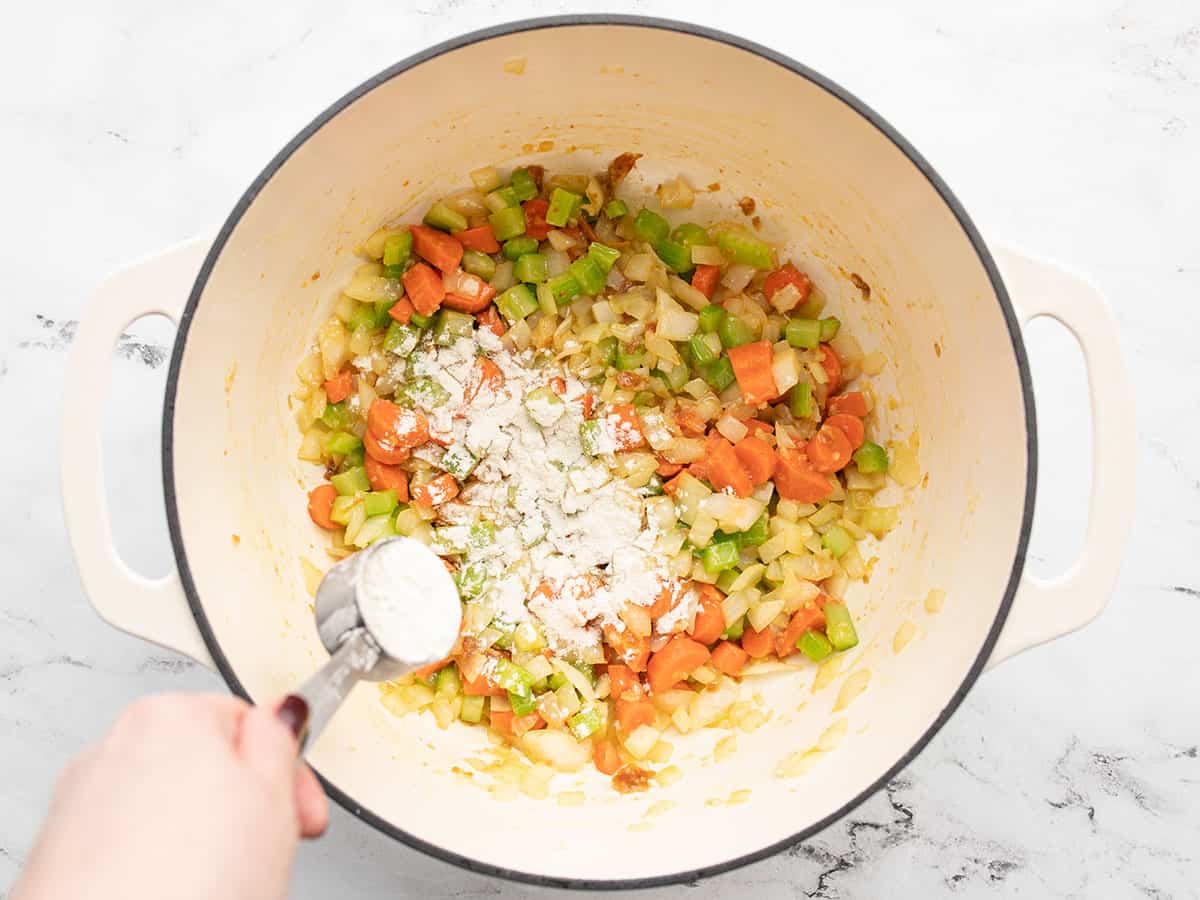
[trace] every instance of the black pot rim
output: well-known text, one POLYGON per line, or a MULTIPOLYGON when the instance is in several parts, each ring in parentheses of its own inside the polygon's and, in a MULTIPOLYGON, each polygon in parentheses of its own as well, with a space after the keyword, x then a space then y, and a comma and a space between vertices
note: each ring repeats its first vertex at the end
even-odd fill
POLYGON ((648 28, 680 33, 729 45, 768 60, 815 84, 855 110, 885 136, 919 169, 955 216, 988 275, 1006 323, 1020 375, 1026 424, 1026 484, 1021 529, 1004 597, 988 635, 968 673, 943 710, 912 747, 869 786, 826 817, 783 840, 716 865, 644 878, 606 880, 549 876, 483 863, 415 837, 369 810, 317 773, 327 794, 345 810, 381 832, 421 852, 473 872, 540 886, 597 890, 636 889, 692 882, 761 860, 814 835, 841 818, 878 791, 921 752, 959 706, 983 670, 1010 610, 1024 566, 1033 515, 1037 467, 1036 421, 1029 366, 1016 315, 995 264, 979 232, 953 193, 933 168, 886 120, 848 91, 793 59, 734 35, 686 22, 641 16, 594 14, 526 19, 479 30, 447 40, 391 66, 343 96, 315 118, 273 158, 244 193, 222 227, 202 265, 180 320, 169 368, 164 405, 162 445, 164 492, 169 530, 180 578, 196 623, 220 673, 236 696, 251 699, 223 652, 202 606, 189 565, 178 512, 173 459, 175 398, 184 348, 192 319, 213 268, 230 235, 266 184, 299 147, 346 107, 385 82, 422 63, 465 46, 505 35, 549 28, 608 25, 648 28))

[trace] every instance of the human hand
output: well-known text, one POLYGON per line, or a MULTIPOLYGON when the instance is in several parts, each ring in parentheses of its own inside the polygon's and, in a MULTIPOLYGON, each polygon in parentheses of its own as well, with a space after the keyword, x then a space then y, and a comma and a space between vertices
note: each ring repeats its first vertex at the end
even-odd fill
POLYGON ((312 771, 296 760, 296 741, 271 712, 225 695, 161 695, 140 700, 127 709, 99 744, 81 753, 60 776, 45 825, 10 900, 47 900, 71 896, 100 900, 277 900, 284 897, 298 837, 317 837, 326 828, 329 808, 312 771))

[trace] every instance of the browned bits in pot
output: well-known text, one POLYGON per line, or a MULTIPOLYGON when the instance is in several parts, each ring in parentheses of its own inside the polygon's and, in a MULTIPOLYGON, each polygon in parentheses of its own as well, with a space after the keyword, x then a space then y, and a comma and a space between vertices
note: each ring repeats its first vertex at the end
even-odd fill
POLYGON ((545 171, 544 167, 540 165, 531 165, 526 167, 527 172, 533 180, 539 191, 541 190, 545 171))
POLYGON ((738 200, 738 205, 744 215, 749 216, 755 212, 756 206, 756 202, 752 197, 746 196, 738 200))
POLYGON ((238 546, 241 540, 240 535, 234 532, 231 536, 231 540, 233 545, 238 546))
POLYGON ((654 774, 635 765, 630 764, 623 767, 612 778, 612 784, 619 793, 631 793, 645 791, 649 789, 654 774))
POLYGON ((319 271, 315 271, 311 274, 310 279, 315 282, 321 277, 319 271))
POLYGON ((761 229, 761 219, 758 215, 754 215, 751 221, 752 225, 756 230, 761 229))
POLYGON ((608 166, 608 176, 611 186, 615 188, 629 173, 634 167, 638 159, 642 158, 642 154, 625 152, 619 155, 608 166))
POLYGON ((618 385, 624 388, 636 388, 642 386, 645 381, 644 377, 634 372, 621 371, 616 374, 616 380, 618 385))
POLYGON ((707 190, 711 192, 717 192, 721 190, 721 186, 719 182, 714 182, 707 185, 707 190))
POLYGON ((942 348, 939 342, 935 341, 933 344, 933 348, 936 356, 940 358, 942 352, 942 348))
POLYGON ((869 300, 871 296, 871 288, 869 284, 856 273, 850 273, 850 279, 855 286, 859 289, 862 294, 864 299, 869 300))
POLYGON ((581 216, 579 220, 579 228, 588 241, 593 242, 602 242, 591 224, 587 222, 585 218, 581 216))

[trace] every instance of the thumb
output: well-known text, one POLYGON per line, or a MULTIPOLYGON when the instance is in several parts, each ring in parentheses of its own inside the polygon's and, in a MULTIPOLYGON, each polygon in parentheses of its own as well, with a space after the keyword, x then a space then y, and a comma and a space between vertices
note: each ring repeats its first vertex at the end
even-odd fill
POLYGON ((237 753, 271 790, 282 798, 286 797, 289 806, 294 805, 294 784, 297 748, 297 743, 288 727, 275 716, 269 708, 255 706, 247 709, 243 718, 236 745, 237 753))

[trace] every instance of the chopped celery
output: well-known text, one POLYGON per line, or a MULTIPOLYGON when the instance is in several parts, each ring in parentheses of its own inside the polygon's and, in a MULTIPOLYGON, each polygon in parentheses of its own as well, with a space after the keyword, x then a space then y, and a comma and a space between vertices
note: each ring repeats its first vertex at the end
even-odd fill
POLYGON ((546 281, 557 306, 564 306, 570 303, 574 298, 580 294, 582 289, 578 280, 571 272, 567 271, 546 281))
POLYGON ((546 222, 550 225, 557 227, 565 226, 571 217, 575 215, 584 198, 578 194, 556 187, 551 194, 548 209, 546 215, 546 222))
POLYGON ((751 528, 741 533, 741 540, 740 542, 743 547, 752 547, 759 546, 766 542, 769 536, 768 525, 768 517, 765 512, 755 523, 751 528))
POLYGON ((470 546, 476 549, 482 548, 487 546, 494 542, 495 538, 495 524, 487 520, 481 520, 474 523, 470 526, 468 539, 470 546))
POLYGON ((405 357, 411 354, 419 342, 421 332, 418 328, 393 321, 386 333, 383 346, 384 350, 405 357))
POLYGON ((363 467, 356 467, 335 475, 330 480, 339 495, 348 496, 357 493, 365 493, 370 491, 370 484, 363 467))
POLYGON ((444 202, 437 202, 430 207, 423 220, 424 224, 430 227, 449 232, 459 232, 467 229, 469 224, 465 216, 451 209, 444 202))
POLYGON ((384 266, 402 266, 409 260, 413 245, 412 232, 406 229, 390 235, 385 239, 382 260, 384 266))
POLYGON ((513 634, 514 647, 518 651, 524 653, 534 653, 546 647, 546 640, 536 625, 531 622, 527 621, 518 625, 513 634))
POLYGON ((588 256, 596 262, 604 273, 610 272, 614 264, 620 256, 620 251, 601 243, 594 241, 590 243, 588 250, 588 256))
POLYGON ((689 249, 694 245, 706 246, 711 244, 710 236, 704 228, 694 223, 684 223, 674 229, 671 239, 689 249))
POLYGON ((523 398, 523 403, 530 418, 542 428, 550 427, 561 418, 566 411, 566 407, 561 397, 549 386, 543 386, 533 390, 523 398))
POLYGON ((842 603, 830 602, 825 604, 823 609, 826 619, 826 634, 834 649, 841 651, 849 649, 857 645, 858 637, 853 621, 846 606, 842 603))
POLYGON ((717 245, 726 257, 737 263, 749 265, 757 269, 774 269, 774 255, 770 245, 743 231, 730 229, 717 235, 717 245))
POLYGON ((327 453, 343 456, 362 446, 362 440, 356 435, 341 430, 330 434, 326 439, 324 448, 327 453))
POLYGON ((701 372, 702 378, 718 393, 732 385, 736 379, 731 362, 727 356, 723 356, 704 367, 701 372))
POLYGON ((378 491, 372 491, 366 494, 364 500, 365 510, 368 517, 391 514, 398 505, 397 493, 393 489, 378 491))
POLYGON ((351 542, 355 547, 362 549, 378 540, 396 535, 390 515, 381 515, 366 519, 351 542))
POLYGON ((427 376, 420 376, 410 380, 397 390, 397 399, 402 399, 409 405, 417 406, 429 411, 433 410, 445 404, 449 400, 450 394, 442 385, 432 378, 427 376))
POLYGON ((639 368, 642 364, 644 357, 644 353, 643 348, 639 345, 635 345, 627 349, 625 346, 618 344, 616 354, 615 367, 620 371, 630 371, 639 368))
POLYGON ((557 690, 564 685, 569 683, 567 677, 560 672, 556 671, 549 676, 547 682, 549 690, 557 690))
POLYGON ((611 219, 617 219, 628 214, 628 207, 625 202, 619 199, 612 199, 604 208, 604 212, 607 217, 611 219))
POLYGON ((820 319, 820 342, 827 342, 833 339, 837 334, 840 328, 840 320, 835 317, 828 317, 820 319))
POLYGON ((712 543, 702 551, 700 555, 705 569, 709 574, 715 574, 733 568, 739 561, 739 547, 736 541, 727 540, 712 543))
POLYGON ((447 472, 455 477, 458 481, 462 482, 471 474, 478 462, 474 455, 464 446, 460 444, 455 444, 446 451, 441 460, 441 467, 447 472))
POLYGON ((860 473, 868 474, 882 472, 886 472, 888 468, 888 459, 886 450, 879 445, 870 441, 865 441, 861 447, 853 453, 853 459, 860 473))
POLYGON ((362 502, 361 498, 351 495, 340 495, 334 499, 329 518, 337 524, 345 526, 350 522, 350 515, 355 506, 362 502))
POLYGON ((614 365, 616 361, 618 348, 618 342, 615 336, 607 336, 599 341, 596 346, 599 358, 598 363, 606 367, 614 365))
POLYGON ((633 404, 637 407, 645 407, 656 406, 658 403, 658 397, 651 391, 643 390, 637 392, 633 398, 633 404))
POLYGON ((678 391, 684 386, 690 378, 690 373, 686 365, 680 364, 665 370, 657 367, 650 374, 657 377, 671 390, 678 391))
POLYGON ((537 252, 540 243, 534 238, 523 234, 506 241, 501 250, 503 257, 514 262, 524 255, 537 252))
POLYGON ((497 241, 506 241, 511 238, 521 235, 525 233, 526 225, 523 209, 519 206, 506 208, 494 213, 488 217, 497 241))
POLYGON ((789 344, 794 347, 802 349, 811 349, 817 347, 821 340, 821 334, 822 326, 820 320, 793 318, 788 321, 784 333, 789 344))
POLYGON ((327 404, 324 411, 321 416, 321 421, 330 428, 335 430, 344 428, 350 423, 350 413, 346 400, 335 403, 327 404))
POLYGON ((513 170, 510 181, 511 187, 517 199, 522 202, 534 198, 538 192, 538 187, 533 177, 525 167, 513 170))
POLYGON ((634 231, 637 238, 654 246, 668 237, 670 226, 666 219, 651 210, 644 208, 637 215, 634 222, 634 231))
POLYGON ((490 679, 494 684, 508 691, 523 693, 528 693, 535 679, 527 670, 504 658, 498 658, 490 679))
POLYGON ((410 324, 415 326, 419 329, 423 330, 428 328, 432 324, 433 320, 432 315, 427 315, 416 312, 412 312, 410 319, 410 324))
POLYGON ((473 335, 475 321, 473 316, 447 308, 442 308, 436 313, 432 332, 435 343, 439 346, 452 346, 458 338, 469 338, 473 335))
POLYGON ((384 266, 384 276, 389 279, 400 279, 407 270, 408 265, 404 264, 398 264, 396 265, 388 265, 384 266))
POLYGON ((733 585, 742 573, 736 568, 732 568, 721 572, 716 582, 716 586, 724 593, 729 593, 733 585))
POLYGON ((493 213, 509 208, 519 207, 519 202, 513 188, 509 186, 504 186, 493 191, 486 195, 485 202, 489 210, 493 213))
POLYGON ((828 549, 835 558, 840 558, 848 552, 854 544, 853 538, 844 528, 838 525, 833 525, 821 536, 821 543, 824 548, 828 549))
POLYGON ((488 577, 485 566, 481 563, 473 563, 460 569, 456 576, 456 581, 460 596, 466 599, 474 599, 482 594, 488 581, 488 577))
POLYGON ((508 691, 508 699, 514 715, 519 716, 527 715, 532 712, 537 708, 537 701, 531 687, 521 691, 508 691))
POLYGON ((717 332, 723 346, 728 349, 752 342, 754 337, 752 328, 745 320, 737 316, 727 315, 719 324, 717 332))
POLYGON ((790 410, 793 416, 799 419, 810 418, 812 409, 812 388, 809 382, 800 382, 791 389, 790 398, 790 410))
POLYGON ((586 255, 580 257, 570 264, 569 273, 574 276, 580 287, 582 293, 593 296, 597 294, 604 288, 606 280, 604 271, 598 263, 591 257, 586 255))
POLYGON ((718 358, 718 351, 714 350, 701 334, 697 334, 688 339, 687 346, 693 363, 700 367, 713 362, 718 358))
MULTIPOLYGON (((378 312, 374 303, 358 303, 347 325, 348 330, 353 331, 360 327, 375 328, 379 325, 378 312)), ((388 302, 384 309, 384 317, 390 320, 386 310, 392 305, 388 302)))
POLYGON ((597 456, 601 451, 601 435, 600 424, 598 420, 588 420, 581 423, 579 431, 582 452, 589 456, 597 456))
POLYGON ((700 330, 704 333, 716 333, 720 325, 725 319, 727 315, 726 311, 721 307, 713 304, 709 304, 700 310, 698 315, 700 330))
POLYGON ((374 318, 373 327, 382 328, 388 326, 393 320, 390 315, 390 310, 396 303, 391 300, 377 301, 374 305, 374 318))
POLYGON ((579 740, 584 740, 590 737, 598 731, 603 723, 604 718, 599 704, 588 704, 568 719, 568 727, 572 734, 579 740))
POLYGON ((690 248, 684 244, 668 239, 663 239, 654 246, 655 252, 671 271, 677 274, 683 273, 693 268, 691 257, 690 248))
POLYGON ((448 665, 436 672, 435 683, 435 691, 440 694, 452 696, 458 694, 461 688, 461 681, 456 665, 448 665))
POLYGON ((510 323, 514 323, 523 319, 538 309, 538 301, 533 291, 527 285, 519 284, 508 289, 497 298, 496 305, 499 310, 510 323))
POLYGON ((463 255, 462 266, 464 270, 481 278, 486 281, 490 281, 495 274, 496 264, 493 258, 488 254, 474 250, 466 250, 463 255))
POLYGON ((364 464, 365 455, 363 447, 361 445, 344 454, 342 461, 339 467, 339 472, 347 470, 364 464))
POLYGON ((873 534, 877 537, 882 537, 895 528, 898 522, 898 507, 873 507, 860 511, 857 523, 860 528, 873 534))
POLYGON ((484 708, 487 698, 481 695, 465 695, 463 699, 459 717, 462 721, 471 724, 478 724, 481 722, 484 708))
POLYGON ((736 641, 740 639, 744 633, 745 623, 745 615, 737 619, 734 623, 726 628, 722 635, 722 639, 732 641, 736 641))
POLYGON ((546 258, 537 252, 523 255, 517 260, 514 266, 514 277, 519 281, 529 283, 540 283, 546 281, 548 276, 546 258))
POLYGON ((818 631, 810 629, 806 631, 797 639, 796 646, 806 657, 815 662, 820 662, 833 652, 833 646, 825 635, 818 631))

